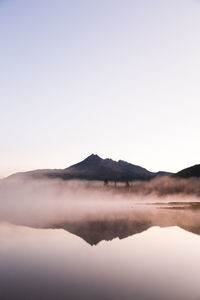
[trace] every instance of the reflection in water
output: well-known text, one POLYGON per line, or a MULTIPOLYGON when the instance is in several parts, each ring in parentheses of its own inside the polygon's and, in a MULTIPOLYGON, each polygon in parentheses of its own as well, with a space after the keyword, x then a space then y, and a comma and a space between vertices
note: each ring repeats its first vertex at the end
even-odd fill
POLYGON ((200 222, 198 206, 185 203, 180 203, 145 205, 137 205, 130 202, 122 208, 110 210, 103 209, 97 213, 93 210, 84 210, 73 218, 68 218, 69 214, 61 214, 60 219, 51 217, 44 223, 27 219, 15 226, 4 222, 0 223, 0 299, 5 300, 26 300, 83 299, 156 300, 192 300, 200 299, 199 281, 200 271, 200 237, 190 232, 200 234, 200 222), (22 226, 24 221, 26 227, 22 226))
POLYGON ((153 226, 168 227, 173 226, 177 226, 193 233, 200 234, 199 203, 176 203, 158 204, 154 204, 150 207, 149 205, 136 206, 132 206, 131 209, 113 214, 104 212, 104 214, 97 217, 88 219, 84 218, 74 221, 68 221, 49 225, 50 228, 61 228, 79 236, 91 245, 95 245, 104 240, 108 241, 117 238, 122 239, 127 237, 144 231, 153 226))
POLYGON ((200 265, 199 255, 200 247, 200 240, 197 236, 176 227, 161 229, 157 227, 153 227, 142 233, 122 240, 115 239, 111 242, 102 242, 93 248, 78 237, 60 229, 36 229, 6 224, 0 224, 0 299, 42 299, 52 300, 57 299, 90 299, 161 300, 180 300, 197 299, 200 294, 199 287, 200 265))
POLYGON ((83 238, 87 242, 91 245, 97 245, 100 241, 105 240, 109 241, 115 238, 123 239, 134 234, 142 232, 150 227, 151 223, 147 221, 137 221, 125 219, 117 220, 110 220, 100 220, 86 221, 88 220, 74 222, 70 222, 62 224, 55 226, 57 228, 61 228, 66 230, 83 238))

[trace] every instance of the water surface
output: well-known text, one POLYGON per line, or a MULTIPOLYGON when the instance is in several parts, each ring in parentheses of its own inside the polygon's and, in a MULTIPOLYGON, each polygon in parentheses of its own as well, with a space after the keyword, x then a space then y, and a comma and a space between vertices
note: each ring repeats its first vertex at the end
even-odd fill
POLYGON ((158 299, 195 300, 200 299, 199 279, 200 275, 200 238, 198 234, 200 230, 199 211, 187 207, 181 210, 173 209, 174 205, 167 206, 163 210, 160 205, 131 205, 122 211, 118 210, 111 214, 110 210, 98 215, 88 214, 82 218, 68 219, 42 224, 29 225, 13 224, 1 221, 0 226, 0 299, 35 299, 39 300, 50 299, 117 299, 154 300, 158 299))

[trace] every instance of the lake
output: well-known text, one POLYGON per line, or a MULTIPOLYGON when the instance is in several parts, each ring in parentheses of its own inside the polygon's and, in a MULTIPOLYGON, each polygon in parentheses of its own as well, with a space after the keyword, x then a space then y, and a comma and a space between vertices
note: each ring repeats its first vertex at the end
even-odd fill
POLYGON ((49 219, 44 223, 31 221, 29 225, 27 217, 22 223, 17 219, 13 221, 2 219, 0 225, 0 299, 41 300, 50 299, 98 299, 171 300, 200 300, 200 286, 199 282, 200 274, 200 230, 199 205, 179 202, 167 203, 144 203, 140 204, 129 202, 124 206, 117 208, 117 203, 113 210, 109 209, 99 210, 96 214, 94 207, 83 211, 73 218, 62 214, 53 221, 49 219))

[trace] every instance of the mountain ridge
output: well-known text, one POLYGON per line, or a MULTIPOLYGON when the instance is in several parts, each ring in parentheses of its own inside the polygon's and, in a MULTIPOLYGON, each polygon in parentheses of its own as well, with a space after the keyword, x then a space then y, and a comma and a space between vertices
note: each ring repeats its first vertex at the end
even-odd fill
POLYGON ((184 178, 189 178, 194 177, 199 178, 200 176, 200 164, 195 164, 197 165, 194 165, 190 167, 183 169, 175 174, 174 175, 175 177, 184 178))
POLYGON ((157 172, 152 172, 140 166, 121 160, 115 161, 109 158, 103 159, 96 154, 91 154, 80 162, 70 166, 64 169, 42 169, 25 172, 17 173, 8 177, 19 176, 25 176, 36 178, 59 178, 64 180, 75 179, 94 180, 98 180, 102 181, 106 179, 110 181, 121 181, 121 182, 137 180, 150 180, 158 176, 170 175, 172 173, 161 171, 157 172))

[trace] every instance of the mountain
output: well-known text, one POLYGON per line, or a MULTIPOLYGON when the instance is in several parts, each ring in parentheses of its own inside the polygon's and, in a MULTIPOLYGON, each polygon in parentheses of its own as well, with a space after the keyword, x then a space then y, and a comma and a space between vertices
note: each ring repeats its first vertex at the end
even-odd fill
POLYGON ((158 176, 170 175, 170 173, 164 172, 153 173, 144 168, 127 162, 122 160, 116 161, 107 158, 103 159, 97 155, 92 154, 84 160, 80 162, 65 169, 57 169, 53 170, 49 169, 45 170, 38 170, 14 174, 27 177, 27 176, 35 178, 42 178, 46 177, 51 178, 60 178, 64 180, 73 179, 96 180, 101 180, 101 181, 106 179, 112 181, 123 181, 121 182, 136 180, 149 180, 154 178, 158 176))
POLYGON ((191 167, 184 169, 173 175, 176 177, 185 178, 196 177, 200 177, 200 164, 196 165, 195 165, 191 167))
POLYGON ((155 174, 139 166, 128 163, 124 161, 120 160, 118 162, 111 159, 103 159, 96 155, 92 154, 81 162, 70 167, 66 169, 65 168, 66 174, 70 174, 70 176, 74 176, 79 179, 98 180, 103 180, 106 178, 113 181, 115 180, 122 181, 132 180, 139 179, 145 180, 146 179, 151 179, 155 174))

